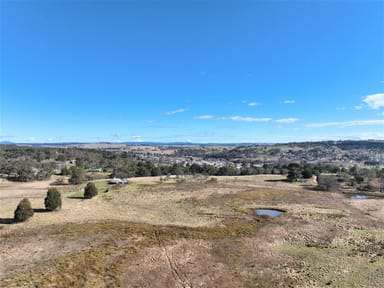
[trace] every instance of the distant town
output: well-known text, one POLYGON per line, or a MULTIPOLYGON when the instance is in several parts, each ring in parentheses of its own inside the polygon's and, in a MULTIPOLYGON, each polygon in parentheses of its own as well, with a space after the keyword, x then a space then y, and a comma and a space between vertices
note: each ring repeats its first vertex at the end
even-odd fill
MULTIPOLYGON (((0 177, 22 182, 47 179, 53 174, 65 176, 70 176, 69 183, 74 184, 100 177, 108 177, 118 179, 125 179, 131 177, 197 174, 223 176, 270 174, 288 175, 294 164, 296 172, 295 181, 326 173, 337 174, 344 179, 339 182, 344 182, 351 177, 356 178, 351 185, 364 190, 383 191, 384 165, 384 141, 334 141, 279 144, 244 144, 240 145, 232 144, 191 144, 185 143, 159 144, 149 143, 145 144, 99 143, 74 143, 46 144, 2 144, 1 151, 0 177), (101 172, 103 176, 96 176, 101 172)), ((64 184, 69 179, 59 180, 64 184)))

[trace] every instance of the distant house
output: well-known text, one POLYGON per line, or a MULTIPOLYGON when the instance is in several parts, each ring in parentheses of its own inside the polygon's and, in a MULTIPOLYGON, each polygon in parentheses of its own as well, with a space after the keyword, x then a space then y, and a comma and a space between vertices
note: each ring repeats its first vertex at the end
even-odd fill
POLYGON ((128 182, 128 180, 127 179, 113 178, 114 179, 110 179, 108 183, 111 184, 127 184, 128 182))
POLYGON ((104 170, 101 168, 90 168, 89 167, 88 172, 101 172, 104 170))
POLYGON ((51 185, 68 185, 69 183, 68 179, 62 178, 60 178, 50 184, 51 185))

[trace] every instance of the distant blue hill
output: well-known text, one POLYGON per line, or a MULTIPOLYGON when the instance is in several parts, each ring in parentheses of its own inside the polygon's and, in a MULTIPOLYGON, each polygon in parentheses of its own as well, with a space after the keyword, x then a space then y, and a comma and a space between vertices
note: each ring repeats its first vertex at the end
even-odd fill
POLYGON ((16 144, 10 141, 0 141, 0 145, 7 145, 16 144))
POLYGON ((68 142, 46 143, 17 143, 9 141, 1 141, 0 145, 10 145, 15 144, 15 145, 38 146, 71 146, 75 145, 94 144, 118 144, 132 146, 236 146, 243 145, 241 146, 250 145, 267 145, 273 143, 204 143, 182 142, 68 142))

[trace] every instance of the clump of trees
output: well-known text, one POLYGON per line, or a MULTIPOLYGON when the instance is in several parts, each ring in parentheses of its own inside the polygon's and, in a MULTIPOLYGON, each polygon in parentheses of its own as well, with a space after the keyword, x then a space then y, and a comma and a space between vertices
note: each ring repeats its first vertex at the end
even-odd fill
POLYGON ((300 164, 296 163, 292 163, 288 165, 288 169, 287 180, 290 182, 294 182, 301 178, 302 168, 300 164))
POLYGON ((287 166, 287 181, 291 182, 295 182, 299 180, 300 179, 309 179, 313 177, 314 173, 313 168, 309 166, 303 166, 297 163, 292 163, 287 166))
POLYGON ((51 188, 47 190, 47 195, 44 201, 46 210, 51 211, 61 209, 62 202, 61 199, 61 195, 59 191, 55 188, 51 188))
POLYGON ((90 199, 97 195, 98 194, 98 190, 94 183, 92 182, 88 182, 84 190, 84 198, 86 199, 90 199))
POLYGON ((19 203, 15 211, 14 212, 14 220, 17 222, 23 222, 27 220, 33 216, 34 212, 34 210, 32 209, 30 201, 29 202, 28 198, 23 198, 19 203))

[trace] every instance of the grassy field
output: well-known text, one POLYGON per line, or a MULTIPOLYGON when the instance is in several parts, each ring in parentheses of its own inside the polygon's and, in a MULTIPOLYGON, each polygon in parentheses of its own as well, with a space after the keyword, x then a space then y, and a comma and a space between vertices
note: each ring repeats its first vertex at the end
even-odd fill
POLYGON ((44 198, 50 182, 30 184, 0 183, 0 203, 1 287, 381 287, 384 280, 384 199, 351 200, 341 193, 318 192, 311 189, 315 182, 289 184, 284 182, 281 176, 261 175, 237 177, 201 177, 173 178, 163 181, 156 177, 130 179, 129 185, 109 185, 107 180, 94 181, 100 193, 91 200, 82 199, 84 185, 59 187, 62 191, 63 208, 56 212, 44 212, 44 198), (29 195, 35 213, 34 217, 24 223, 12 224, 13 212, 21 198, 29 195), (274 208, 286 211, 283 215, 273 219, 264 219, 254 215, 257 208, 274 208))

